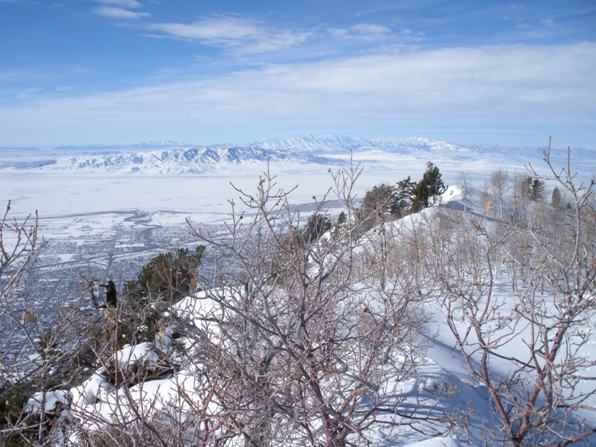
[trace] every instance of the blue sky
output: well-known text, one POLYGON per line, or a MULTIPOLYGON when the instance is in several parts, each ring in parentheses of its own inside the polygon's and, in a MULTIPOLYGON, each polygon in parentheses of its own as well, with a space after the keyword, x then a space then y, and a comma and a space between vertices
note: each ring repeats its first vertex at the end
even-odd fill
POLYGON ((133 143, 152 140, 171 140, 190 143, 247 142, 262 138, 337 134, 366 137, 424 137, 470 143, 540 146, 553 134, 555 144, 596 147, 596 1, 457 1, 431 0, 407 1, 349 0, 237 1, 125 0, 0 0, 0 146, 133 143))

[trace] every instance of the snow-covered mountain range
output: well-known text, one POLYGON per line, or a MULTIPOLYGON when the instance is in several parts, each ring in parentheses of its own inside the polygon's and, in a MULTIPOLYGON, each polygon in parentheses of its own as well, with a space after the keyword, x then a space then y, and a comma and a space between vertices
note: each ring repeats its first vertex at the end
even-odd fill
MULTIPOLYGON (((346 163, 352 154, 356 160, 365 164, 391 162, 401 159, 418 159, 422 161, 472 163, 476 162, 489 163, 496 165, 516 163, 520 166, 541 156, 543 148, 508 148, 496 146, 470 146, 421 138, 373 140, 340 136, 324 137, 307 136, 300 138, 264 140, 244 145, 215 145, 205 146, 177 145, 173 143, 151 143, 128 146, 98 146, 17 150, 0 148, 0 171, 29 171, 53 173, 65 172, 74 173, 160 175, 178 175, 202 173, 217 169, 233 169, 238 165, 262 164, 268 161, 274 164, 287 163, 326 165, 336 165, 346 163)), ((573 151, 576 158, 585 160, 593 166, 596 164, 596 151, 589 149, 578 149, 573 151)), ((555 156, 564 156, 563 151, 556 151, 555 156)))
POLYGON ((124 152, 109 154, 86 154, 63 158, 59 158, 55 164, 48 165, 47 169, 60 169, 72 171, 91 172, 110 172, 156 174, 193 174, 205 172, 218 166, 270 162, 274 163, 295 162, 320 163, 334 163, 333 159, 326 159, 310 153, 305 153, 264 149, 256 147, 229 147, 214 146, 210 147, 181 147, 159 150, 132 152, 124 152))
POLYGON ((443 141, 434 141, 423 138, 391 139, 376 140, 341 136, 323 137, 307 136, 307 137, 284 139, 269 139, 256 142, 251 146, 273 150, 288 150, 293 151, 298 150, 325 153, 343 152, 350 151, 358 152, 374 150, 380 150, 390 152, 408 153, 415 151, 443 151, 466 152, 471 149, 456 143, 450 143, 443 141))

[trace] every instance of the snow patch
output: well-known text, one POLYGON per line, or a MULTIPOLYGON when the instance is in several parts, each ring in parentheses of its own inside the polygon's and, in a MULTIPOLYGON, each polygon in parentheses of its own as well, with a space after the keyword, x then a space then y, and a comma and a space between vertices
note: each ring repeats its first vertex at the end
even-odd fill
POLYGON ((158 357, 155 351, 153 343, 148 342, 144 342, 136 345, 126 345, 115 354, 115 359, 120 368, 129 371, 135 366, 141 364, 156 364, 158 357))
POLYGON ((435 437, 425 440, 417 442, 406 444, 406 447, 460 447, 461 444, 455 439, 451 437, 446 437, 438 436, 440 437, 435 437))
POLYGON ((464 192, 463 188, 459 185, 450 185, 446 190, 441 196, 439 204, 446 204, 455 201, 462 201, 464 198, 464 192))
POLYGON ((37 392, 28 400, 25 406, 25 410, 30 413, 38 413, 42 412, 42 405, 43 407, 43 412, 49 412, 54 411, 59 404, 66 405, 68 401, 69 392, 65 390, 58 390, 54 391, 37 392))

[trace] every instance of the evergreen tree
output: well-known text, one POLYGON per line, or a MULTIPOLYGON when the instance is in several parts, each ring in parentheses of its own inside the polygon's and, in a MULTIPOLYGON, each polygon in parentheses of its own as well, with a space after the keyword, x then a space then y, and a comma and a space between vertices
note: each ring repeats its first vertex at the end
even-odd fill
POLYGON ((205 246, 198 245, 193 255, 187 248, 179 248, 174 252, 167 252, 159 254, 143 267, 135 280, 128 281, 125 285, 125 294, 129 301, 145 305, 149 300, 162 299, 173 302, 183 297, 196 288, 196 280, 205 246))
POLYGON ((447 189, 442 179, 442 175, 440 172, 438 167, 429 162, 427 165, 427 171, 423 174, 422 182, 427 184, 428 186, 429 197, 442 194, 447 189))
POLYGON ((533 179, 530 190, 531 194, 530 198, 534 201, 539 201, 543 200, 544 192, 544 186, 545 188, 544 182, 543 182, 538 179, 533 179))
POLYGON ((341 211, 339 215, 338 216, 337 222, 337 226, 340 226, 346 223, 347 221, 347 217, 344 211, 341 211))
POLYGON ((551 197, 551 206, 554 208, 559 208, 562 206, 562 202, 561 193, 558 187, 555 187, 552 192, 551 197))
POLYGON ((423 175, 422 179, 413 187, 412 192, 413 197, 412 208, 413 211, 417 211, 421 208, 428 207, 430 197, 441 194, 445 191, 446 187, 442 179, 442 175, 437 166, 430 162, 427 165, 427 169, 423 175))
POLYGON ((381 184, 373 187, 371 190, 367 191, 362 201, 361 208, 360 207, 361 215, 365 218, 380 218, 386 213, 391 211, 395 203, 396 193, 395 187, 385 184, 381 184))
POLYGON ((411 199, 412 192, 416 185, 416 183, 412 181, 410 175, 406 179, 400 180, 397 184, 396 197, 398 200, 407 199, 411 199))

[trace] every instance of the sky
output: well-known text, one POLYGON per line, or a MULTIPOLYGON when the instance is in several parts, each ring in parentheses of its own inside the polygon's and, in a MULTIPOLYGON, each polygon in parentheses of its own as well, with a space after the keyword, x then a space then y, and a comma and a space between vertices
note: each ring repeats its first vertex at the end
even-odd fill
POLYGON ((594 0, 531 1, 383 0, 217 0, 0 0, 0 147, 117 144, 164 141, 198 144, 251 142, 261 139, 334 134, 366 138, 421 137, 464 143, 543 146, 551 135, 556 146, 596 147, 596 4, 594 0))

